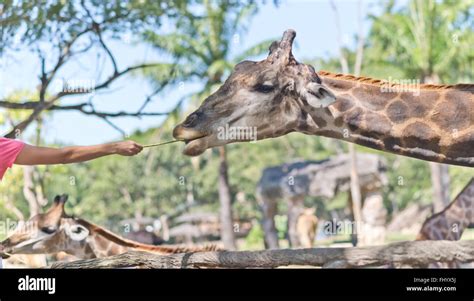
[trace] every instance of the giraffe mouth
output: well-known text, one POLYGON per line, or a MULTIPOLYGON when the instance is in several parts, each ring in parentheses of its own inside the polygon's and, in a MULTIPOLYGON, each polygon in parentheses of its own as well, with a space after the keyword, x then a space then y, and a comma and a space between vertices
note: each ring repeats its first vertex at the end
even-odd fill
POLYGON ((182 125, 178 125, 173 131, 173 135, 175 139, 182 140, 185 142, 185 147, 183 151, 183 155, 193 156, 197 156, 203 153, 208 147, 210 134, 193 129, 186 127, 182 125))
POLYGON ((7 247, 0 245, 0 257, 4 259, 8 259, 11 255, 20 254, 24 252, 26 253, 24 254, 29 254, 34 250, 38 250, 43 248, 42 242, 44 239, 44 237, 40 237, 32 240, 29 240, 25 241, 13 246, 7 247))
POLYGON ((183 154, 189 156, 197 156, 202 154, 209 146, 209 135, 206 135, 192 139, 185 139, 185 147, 183 151, 183 154))

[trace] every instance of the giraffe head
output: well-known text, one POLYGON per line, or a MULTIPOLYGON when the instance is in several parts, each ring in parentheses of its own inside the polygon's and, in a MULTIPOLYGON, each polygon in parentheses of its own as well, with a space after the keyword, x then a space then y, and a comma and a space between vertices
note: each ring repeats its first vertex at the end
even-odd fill
POLYGON ((89 230, 77 222, 74 218, 67 215, 64 210, 64 205, 68 198, 65 194, 61 196, 56 196, 52 205, 47 212, 36 215, 25 222, 20 222, 17 227, 7 239, 0 243, 0 256, 6 259, 9 255, 18 254, 48 254, 60 252, 81 249, 82 242, 86 239, 89 234, 89 230))
POLYGON ((186 118, 184 122, 175 127, 173 134, 175 138, 185 140, 186 144, 184 155, 199 155, 208 148, 239 141, 248 141, 281 136, 296 130, 304 132, 307 118, 307 110, 323 110, 335 101, 335 95, 324 86, 312 66, 307 65, 297 62, 292 53, 292 46, 296 33, 292 30, 286 30, 280 42, 273 42, 269 50, 268 58, 258 62, 244 61, 236 65, 233 71, 223 85, 203 102, 200 107, 186 118))

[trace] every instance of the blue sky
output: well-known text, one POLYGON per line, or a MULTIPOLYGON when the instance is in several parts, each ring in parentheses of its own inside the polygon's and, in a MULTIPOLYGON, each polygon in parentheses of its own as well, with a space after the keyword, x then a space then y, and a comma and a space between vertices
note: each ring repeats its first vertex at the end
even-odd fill
MULTIPOLYGON (((270 2, 260 8, 259 12, 252 20, 246 34, 239 37, 239 43, 234 43, 234 51, 237 53, 265 39, 280 37, 284 30, 291 28, 297 31, 296 46, 293 52, 297 59, 332 56, 337 55, 337 45, 334 15, 328 0, 314 1, 287 1, 276 7, 270 2)), ((66 144, 93 144, 120 139, 120 134, 101 119, 72 112, 56 112, 47 118, 45 126, 45 139, 47 143, 60 142, 66 144)), ((123 110, 135 112, 152 89, 146 80, 136 76, 127 76, 113 85, 107 93, 94 95, 94 102, 97 110, 112 111, 123 110)), ((1 59, 0 64, 1 69, 0 78, 1 87, 0 98, 16 90, 20 89, 33 91, 38 83, 39 62, 33 54, 26 52, 21 52, 1 59)), ((134 43, 132 37, 132 41, 107 41, 116 58, 119 68, 123 69, 131 65, 145 61, 159 60, 160 56, 148 45, 134 43)), ((352 47, 357 28, 357 13, 358 1, 336 1, 339 11, 344 43, 352 47)), ((72 62, 61 71, 59 78, 82 80, 90 79, 98 69, 97 52, 72 62)), ((180 95, 198 89, 198 85, 175 88, 173 92, 156 96, 147 111, 167 111, 174 106, 180 95)), ((163 118, 157 117, 145 117, 141 119, 133 118, 114 118, 113 122, 129 133, 139 129, 145 129, 158 126, 163 118)), ((368 13, 376 13, 380 6, 371 1, 365 1, 363 12, 368 13)), ((62 101, 63 105, 87 101, 88 96, 66 98, 62 101)), ((112 70, 110 65, 106 65, 103 71, 106 75, 112 70)), ((367 19, 363 25, 366 32, 370 26, 367 19)), ((27 140, 31 130, 22 138, 27 140)), ((8 129, 0 127, 0 131, 4 132, 8 129)))

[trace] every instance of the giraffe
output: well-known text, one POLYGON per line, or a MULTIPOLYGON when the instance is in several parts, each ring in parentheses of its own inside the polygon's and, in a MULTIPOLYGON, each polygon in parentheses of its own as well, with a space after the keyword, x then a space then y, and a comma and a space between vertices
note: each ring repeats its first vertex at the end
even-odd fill
POLYGON ((465 188, 456 196, 452 202, 441 211, 428 218, 423 224, 416 239, 417 240, 459 240, 461 237, 465 228, 474 223, 474 178, 472 178, 465 188))
POLYGON ((55 197, 54 202, 48 211, 44 213, 36 215, 24 223, 19 225, 17 228, 7 239, 0 243, 0 253, 3 258, 7 258, 11 255, 16 254, 54 254, 59 252, 63 252, 81 259, 100 258, 120 254, 132 250, 145 251, 160 254, 166 254, 207 251, 216 251, 217 247, 212 245, 201 247, 157 246, 144 244, 123 238, 101 227, 83 219, 67 215, 64 210, 64 205, 69 197, 65 195, 55 197))
POLYGON ((474 167, 474 84, 438 85, 424 84, 406 87, 381 80, 322 71, 316 73, 313 67, 300 63, 293 57, 292 46, 296 33, 292 30, 286 30, 280 42, 272 42, 267 59, 258 62, 246 61, 237 64, 224 84, 181 123, 176 126, 173 132, 174 138, 186 141, 183 154, 193 156, 202 154, 206 149, 235 142, 273 138, 296 132, 339 139, 383 151, 428 161, 474 167))
MULTIPOLYGON (((463 233, 466 228, 474 224, 474 177, 469 182, 450 204, 441 211, 426 219, 421 228, 415 240, 460 240, 463 233)), ((461 267, 461 263, 454 261, 449 262, 439 263, 433 263, 428 266, 430 268, 457 268, 461 267)))

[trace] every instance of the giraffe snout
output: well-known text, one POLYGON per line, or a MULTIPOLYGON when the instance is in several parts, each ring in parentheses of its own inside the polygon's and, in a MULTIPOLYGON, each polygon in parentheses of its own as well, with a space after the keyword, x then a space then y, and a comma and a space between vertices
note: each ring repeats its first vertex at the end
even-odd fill
POLYGON ((5 242, 4 240, 4 242, 0 242, 0 257, 4 259, 5 259, 9 257, 10 256, 4 253, 5 252, 7 251, 6 248, 3 243, 5 242))
POLYGON ((192 140, 200 138, 204 136, 206 136, 206 134, 197 130, 186 127, 180 124, 181 125, 176 126, 173 131, 173 136, 175 139, 182 140, 192 140))

